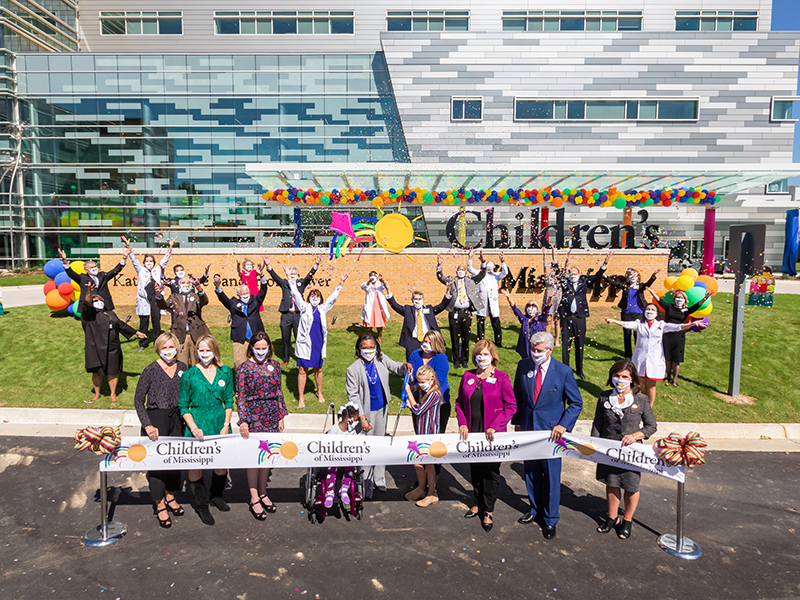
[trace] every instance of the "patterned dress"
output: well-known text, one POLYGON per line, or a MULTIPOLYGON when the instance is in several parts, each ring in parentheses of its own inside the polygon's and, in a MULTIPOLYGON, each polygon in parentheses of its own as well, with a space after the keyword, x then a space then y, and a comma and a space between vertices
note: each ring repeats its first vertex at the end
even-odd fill
POLYGON ((239 419, 238 424, 247 423, 250 431, 256 433, 278 433, 279 421, 287 415, 288 411, 284 402, 281 384, 281 370, 279 362, 275 360, 267 360, 260 364, 252 360, 247 360, 236 371, 236 385, 238 396, 237 404, 239 419))
MULTIPOLYGON (((214 435, 219 435, 223 428, 226 409, 233 409, 233 371, 227 366, 217 367, 214 382, 210 384, 198 366, 194 366, 183 373, 180 384, 179 405, 181 417, 188 413, 191 414, 197 427, 202 430, 205 436, 214 435)), ((187 427, 185 437, 194 437, 187 427)))

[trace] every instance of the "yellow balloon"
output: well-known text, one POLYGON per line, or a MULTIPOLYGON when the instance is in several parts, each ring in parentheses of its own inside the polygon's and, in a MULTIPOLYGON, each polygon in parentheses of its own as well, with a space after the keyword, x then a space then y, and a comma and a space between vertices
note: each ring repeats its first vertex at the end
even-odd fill
POLYGON ((705 309, 699 310, 694 313, 690 316, 697 318, 702 318, 709 315, 712 312, 713 304, 710 300, 708 305, 705 309))
POLYGON ((72 269, 72 270, 79 274, 84 274, 86 273, 84 265, 84 261, 73 261, 69 264, 72 269))
POLYGON ((687 275, 681 275, 675 283, 675 289, 678 290, 686 291, 694 286, 694 278, 687 275))
POLYGON ((686 268, 681 272, 681 276, 687 276, 693 278, 691 279, 695 279, 699 276, 698 271, 693 268, 686 268))
POLYGON ((676 276, 670 276, 665 279, 664 283, 664 287, 668 290, 670 291, 674 291, 675 287, 674 288, 676 281, 677 283, 678 277, 676 276))

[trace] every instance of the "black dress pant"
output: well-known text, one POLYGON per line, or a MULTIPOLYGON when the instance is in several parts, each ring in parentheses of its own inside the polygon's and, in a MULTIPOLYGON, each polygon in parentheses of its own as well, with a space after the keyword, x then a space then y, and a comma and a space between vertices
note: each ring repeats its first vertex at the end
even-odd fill
POLYGON ((281 314, 280 324, 280 328, 282 340, 283 358, 283 362, 289 362, 292 354, 292 333, 296 342, 300 317, 299 313, 291 313, 287 312, 281 314))
MULTIPOLYGON (((153 342, 162 334, 161 323, 161 316, 160 309, 153 301, 150 306, 150 310, 151 314, 149 316, 145 315, 140 316, 139 331, 147 335, 150 323, 152 320, 153 333, 152 338, 153 342)), ((139 339, 139 346, 143 348, 148 347, 148 338, 139 339)))
POLYGON ((561 317, 562 358, 562 362, 568 366, 570 362, 570 346, 574 344, 575 350, 575 372, 579 375, 583 375, 583 357, 586 329, 586 317, 573 316, 561 317))
MULTIPOLYGON (((183 429, 178 407, 171 409, 148 409, 147 413, 152 426, 157 428, 160 437, 178 437, 183 436, 183 429)), ((175 493, 180 489, 181 477, 181 470, 166 470, 164 471, 148 471, 147 475, 149 482, 151 499, 155 504, 165 497, 165 492, 175 493)), ((142 426, 140 435, 147 436, 146 430, 142 426)))
MULTIPOLYGON (((502 325, 499 317, 490 316, 489 317, 494 335, 494 342, 497 347, 502 347, 502 325)), ((477 339, 480 340, 485 338, 485 317, 479 315, 476 316, 477 332, 477 339)))
POLYGON ((450 329, 451 345, 454 365, 467 364, 469 355, 469 346, 472 317, 469 309, 453 309, 449 314, 448 320, 450 329))
MULTIPOLYGON (((637 335, 634 330, 627 329, 623 329, 624 345, 624 357, 631 360, 633 352, 632 348, 636 341, 637 335)), ((639 321, 643 320, 643 314, 639 313, 621 313, 621 319, 623 322, 634 321, 639 321)))
POLYGON ((500 472, 501 463, 497 462, 483 462, 481 463, 471 463, 470 468, 475 500, 475 504, 478 508, 479 512, 493 512, 498 494, 501 479, 500 472))

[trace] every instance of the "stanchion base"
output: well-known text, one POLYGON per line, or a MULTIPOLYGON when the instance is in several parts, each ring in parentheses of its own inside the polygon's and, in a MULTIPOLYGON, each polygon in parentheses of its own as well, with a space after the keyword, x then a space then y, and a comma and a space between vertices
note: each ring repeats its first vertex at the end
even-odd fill
POLYGON ((702 551, 698 545, 687 537, 683 537, 681 548, 678 548, 677 540, 677 536, 673 534, 664 534, 659 537, 657 541, 660 548, 669 554, 676 557, 688 560, 696 560, 702 555, 702 551))
POLYGON ((127 530, 125 525, 121 523, 113 521, 108 523, 106 537, 103 538, 101 525, 93 527, 83 536, 81 540, 84 546, 93 547, 100 547, 112 544, 120 540, 126 534, 127 530))

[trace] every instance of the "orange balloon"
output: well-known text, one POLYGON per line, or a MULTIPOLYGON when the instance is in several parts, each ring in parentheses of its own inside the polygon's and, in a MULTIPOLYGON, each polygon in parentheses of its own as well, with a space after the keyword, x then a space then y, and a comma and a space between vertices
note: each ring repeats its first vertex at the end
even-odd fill
POLYGON ((45 303, 53 311, 58 311, 66 309, 71 303, 70 298, 62 296, 57 289, 49 292, 46 296, 45 303))
POLYGON ((672 291, 675 290, 675 284, 677 281, 678 277, 676 276, 670 276, 665 279, 664 283, 664 287, 668 290, 672 291))
POLYGON ((718 292, 719 288, 718 282, 713 277, 706 275, 702 275, 697 278, 697 280, 706 284, 708 292, 709 292, 713 298, 718 292))
POLYGON ((560 198, 555 198, 557 199, 553 199, 551 203, 553 207, 558 208, 562 206, 564 201, 560 198))

